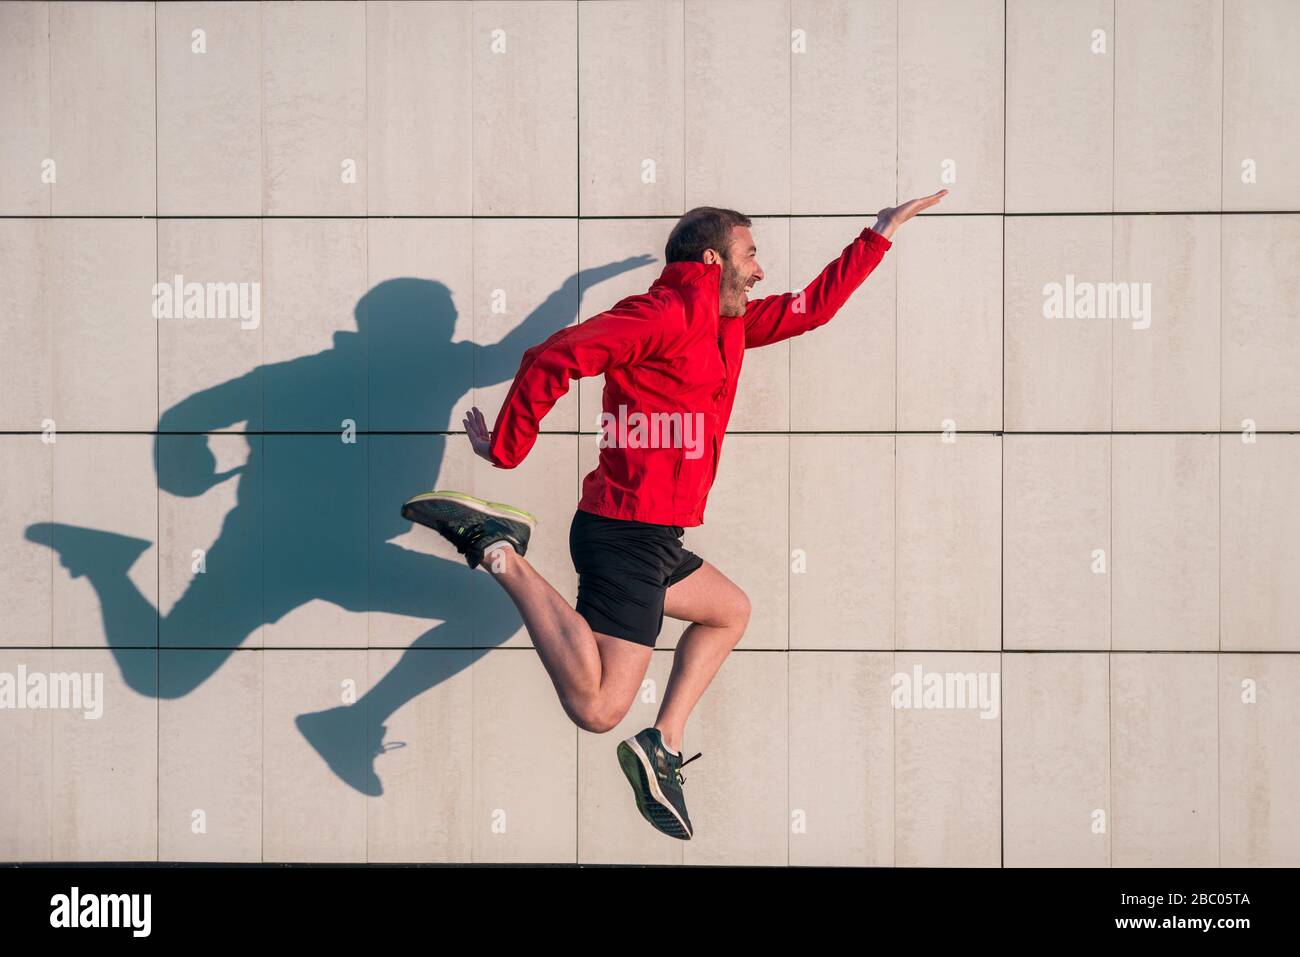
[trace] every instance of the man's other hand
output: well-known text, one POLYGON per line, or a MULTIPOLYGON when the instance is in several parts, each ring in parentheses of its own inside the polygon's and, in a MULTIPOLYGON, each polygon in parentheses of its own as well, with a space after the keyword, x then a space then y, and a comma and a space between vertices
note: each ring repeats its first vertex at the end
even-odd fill
POLYGON ((464 414, 463 424, 475 453, 491 463, 495 463, 490 451, 491 436, 482 412, 476 407, 472 407, 469 411, 464 414))

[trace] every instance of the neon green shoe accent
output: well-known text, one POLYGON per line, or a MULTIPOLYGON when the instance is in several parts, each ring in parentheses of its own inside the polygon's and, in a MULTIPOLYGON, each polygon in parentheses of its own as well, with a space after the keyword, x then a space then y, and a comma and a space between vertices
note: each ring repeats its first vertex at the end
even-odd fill
POLYGON ((507 518, 517 518, 532 526, 538 524, 538 518, 531 513, 507 504, 477 498, 464 493, 453 491, 433 490, 413 497, 403 504, 409 505, 417 502, 435 499, 452 499, 479 506, 491 514, 495 513, 498 517, 507 518))

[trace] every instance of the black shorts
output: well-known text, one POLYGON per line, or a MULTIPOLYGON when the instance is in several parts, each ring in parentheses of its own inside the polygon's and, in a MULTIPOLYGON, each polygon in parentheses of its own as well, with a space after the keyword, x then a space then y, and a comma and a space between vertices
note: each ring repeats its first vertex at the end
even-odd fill
POLYGON ((577 609, 594 631, 653 647, 662 628, 665 591, 703 565, 702 559, 682 546, 683 527, 603 517, 578 509, 570 528, 570 553, 579 577, 577 609))

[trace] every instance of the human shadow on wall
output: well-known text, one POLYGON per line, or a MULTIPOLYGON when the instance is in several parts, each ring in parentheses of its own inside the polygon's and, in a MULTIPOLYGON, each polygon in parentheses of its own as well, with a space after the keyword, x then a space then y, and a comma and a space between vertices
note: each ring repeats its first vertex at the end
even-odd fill
MULTIPOLYGON (((520 626, 519 614, 500 588, 475 588, 475 575, 464 563, 406 549, 392 541, 413 527, 398 512, 403 500, 434 485, 443 462, 448 435, 375 434, 444 428, 456 402, 470 390, 511 380, 523 351, 576 319, 583 289, 655 260, 644 254, 575 273, 499 342, 487 345, 453 339, 457 311, 448 287, 436 281, 401 277, 376 284, 356 303, 356 332, 336 332, 331 349, 265 366, 185 398, 160 415, 153 459, 160 491, 194 498, 229 480, 237 481, 237 500, 191 581, 167 614, 163 616, 127 575, 150 541, 56 522, 29 525, 26 538, 53 548, 72 577, 86 576, 99 598, 105 634, 126 683, 139 693, 173 700, 196 690, 257 629, 317 600, 354 612, 382 612, 441 621, 423 633, 356 703, 297 716, 296 726, 340 779, 367 795, 383 793, 373 760, 386 749, 384 723, 397 709, 507 640, 520 626), (244 423, 248 433, 232 433, 249 447, 245 464, 220 472, 206 433, 244 423), (466 654, 427 655, 428 648, 473 646, 466 654), (342 422, 356 422, 355 443, 342 442, 342 422), (127 650, 153 647, 156 633, 160 662, 127 650)), ((184 554, 160 556, 160 561, 192 561, 189 544, 168 542, 184 554)), ((365 629, 340 644, 366 648, 365 629)), ((335 636, 324 635, 308 647, 336 647, 335 636)))

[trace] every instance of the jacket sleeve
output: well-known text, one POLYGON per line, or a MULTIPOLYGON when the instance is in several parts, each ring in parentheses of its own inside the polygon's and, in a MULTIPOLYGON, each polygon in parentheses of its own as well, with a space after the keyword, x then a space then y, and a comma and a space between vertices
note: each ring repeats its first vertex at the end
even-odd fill
POLYGON ((880 262, 885 252, 893 246, 891 240, 867 227, 801 292, 778 294, 750 301, 743 316, 746 348, 760 347, 800 335, 829 321, 880 262))
POLYGON ((639 363, 661 347, 665 327, 673 322, 672 309, 665 310, 663 301, 646 294, 626 298, 607 311, 560 330, 526 350, 492 430, 489 449, 496 467, 515 468, 525 457, 535 443, 542 419, 568 390, 571 380, 593 376, 617 367, 639 363))

